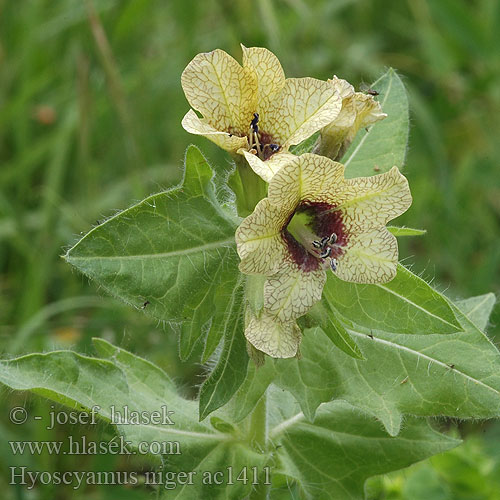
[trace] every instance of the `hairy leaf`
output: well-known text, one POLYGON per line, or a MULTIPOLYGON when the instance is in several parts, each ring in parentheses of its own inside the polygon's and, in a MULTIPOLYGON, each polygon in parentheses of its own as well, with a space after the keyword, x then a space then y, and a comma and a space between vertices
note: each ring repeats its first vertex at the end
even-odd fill
POLYGON ((338 348, 342 350, 347 354, 359 359, 364 359, 362 354, 359 348, 337 316, 335 311, 333 311, 328 301, 324 300, 319 302, 309 311, 308 316, 315 325, 319 325, 323 331, 338 348))
POLYGON ((230 401, 217 412, 217 414, 228 418, 232 422, 237 423, 243 420, 254 408, 260 399, 265 393, 268 387, 276 375, 273 359, 267 358, 264 365, 258 368, 253 362, 248 362, 247 374, 243 383, 239 388, 230 401))
POLYGON ((29 390, 76 409, 89 410, 95 405, 99 405, 98 415, 110 421, 113 405, 115 415, 128 407, 129 416, 134 412, 143 412, 147 415, 160 411, 166 405, 166 411, 172 411, 165 423, 116 424, 116 428, 130 444, 131 452, 136 452, 140 443, 158 444, 170 452, 163 466, 163 472, 177 473, 194 471, 193 484, 180 485, 171 490, 160 489, 168 493, 168 498, 188 500, 195 498, 226 499, 239 499, 245 497, 252 489, 251 480, 246 484, 236 481, 231 486, 227 485, 227 466, 232 465, 236 474, 243 468, 262 467, 270 459, 267 453, 258 453, 248 444, 228 433, 222 432, 208 423, 199 423, 197 417, 197 403, 180 396, 170 378, 156 366, 100 339, 95 339, 96 348, 103 359, 89 358, 70 351, 61 351, 44 354, 33 354, 12 360, 0 362, 0 382, 15 390, 29 390), (226 472, 225 480, 220 484, 203 484, 203 474, 207 471, 213 473, 221 470, 226 472))
POLYGON ((224 320, 221 326, 224 333, 223 347, 216 366, 202 386, 199 399, 200 407, 200 420, 204 419, 210 413, 228 402, 243 382, 246 376, 248 357, 246 350, 246 341, 244 335, 244 294, 244 279, 240 276, 236 286, 228 297, 219 297, 218 306, 225 305, 222 316, 224 320))
POLYGON ((397 275, 392 281, 382 284, 359 285, 342 281, 329 272, 323 295, 327 303, 349 321, 366 328, 384 330, 388 332, 411 334, 441 334, 457 332, 462 329, 457 320, 448 300, 423 280, 412 273, 402 265, 398 265, 397 275))
POLYGON ((492 293, 486 294, 457 301, 456 305, 469 319, 473 323, 481 330, 484 330, 486 327, 493 308, 496 302, 496 296, 492 293))
POLYGON ((281 443, 277 453, 279 461, 279 471, 298 482, 304 499, 361 500, 365 498, 363 489, 366 479, 373 475, 385 473, 402 468, 428 457, 456 446, 461 442, 434 431, 424 420, 408 418, 399 437, 391 437, 368 415, 343 402, 333 402, 321 406, 314 424, 309 423, 301 413, 294 415, 274 427, 270 432, 272 437, 281 443))
POLYGON ((346 177, 370 176, 388 171, 394 166, 403 167, 407 148, 409 125, 408 98, 403 83, 394 70, 391 68, 370 86, 381 94, 376 98, 380 101, 383 111, 389 116, 368 129, 359 131, 355 139, 341 161, 346 167, 346 177))
POLYGON ((224 311, 216 307, 215 297, 229 295, 234 288, 238 274, 234 235, 237 222, 229 212, 222 209, 216 198, 212 170, 198 149, 191 145, 186 154, 184 180, 180 186, 152 196, 116 215, 92 230, 67 252, 65 259, 94 280, 111 294, 157 318, 166 322, 180 332, 180 353, 182 358, 187 358, 198 342, 202 342, 209 335, 208 357, 223 336, 224 311))
POLYGON ((389 433, 394 436, 399 432, 403 413, 424 416, 445 415, 463 418, 488 418, 500 416, 500 355, 495 346, 469 319, 457 309, 455 311, 464 331, 445 335, 406 335, 368 329, 357 326, 347 329, 356 341, 366 359, 362 361, 354 359, 335 347, 319 328, 306 331, 301 347, 302 361, 284 360, 274 364, 279 372, 276 381, 280 387, 287 389, 297 398, 305 415, 310 418, 321 402, 328 401, 333 398, 344 400, 380 419, 389 433))

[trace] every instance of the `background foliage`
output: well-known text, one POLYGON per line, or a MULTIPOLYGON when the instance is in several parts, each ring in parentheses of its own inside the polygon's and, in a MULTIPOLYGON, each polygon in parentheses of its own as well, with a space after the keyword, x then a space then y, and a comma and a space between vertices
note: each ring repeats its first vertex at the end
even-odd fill
MULTIPOLYGON (((500 106, 500 32, 500 4, 495 0, 411 0, 399 2, 351 0, 257 0, 253 2, 176 0, 167 2, 98 0, 94 5, 76 0, 53 2, 46 0, 0 1, 0 273, 0 337, 3 357, 64 346, 91 353, 90 337, 99 335, 160 365, 193 395, 192 385, 200 382, 203 368, 178 361, 176 340, 170 331, 103 295, 59 258, 63 248, 98 221, 150 194, 178 182, 185 146, 192 141, 201 147, 213 164, 227 162, 227 158, 208 141, 185 134, 179 123, 188 106, 180 88, 180 72, 196 53, 220 47, 240 59, 239 43, 268 47, 278 55, 288 76, 330 77, 334 73, 356 84, 372 81, 388 65, 398 69, 409 91, 412 127, 406 168, 415 202, 398 223, 429 230, 423 238, 400 239, 401 256, 454 298, 499 291, 500 249, 498 242, 500 219, 500 188, 498 182, 500 116, 492 111, 500 106)), ((371 482, 371 498, 410 499, 495 499, 499 488, 498 424, 447 424, 468 438, 466 445, 410 469, 371 482)), ((39 468, 73 468, 69 458, 33 457, 39 468)), ((115 464, 116 457, 98 457, 110 469, 121 466, 136 469, 150 465, 137 461, 115 464)), ((76 493, 94 498, 113 498, 117 491, 100 488, 76 493)), ((14 439, 20 429, 9 425, 2 414, 1 440, 14 439)), ((35 424, 21 431, 41 440, 47 431, 35 424)), ((6 482, 5 468, 12 463, 12 456, 1 450, 2 482, 6 482)), ((499 308, 493 313, 490 335, 498 334, 499 308)), ((48 486, 36 492, 37 498, 56 498, 48 486)), ((8 395, 6 408, 25 401, 19 395, 8 395)), ((23 492, 4 489, 11 498, 23 498, 23 492)), ((45 402, 32 399, 29 404, 46 411, 45 402)), ((120 492, 136 499, 143 492, 120 492)), ((103 468, 95 458, 90 467, 103 468)))

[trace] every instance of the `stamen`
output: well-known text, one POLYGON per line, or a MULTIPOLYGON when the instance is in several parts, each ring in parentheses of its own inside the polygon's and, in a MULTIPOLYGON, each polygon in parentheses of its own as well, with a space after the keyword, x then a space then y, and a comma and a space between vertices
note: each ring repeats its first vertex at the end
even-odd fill
POLYGON ((322 252, 318 252, 321 259, 326 259, 330 258, 330 268, 334 273, 337 269, 338 262, 332 255, 333 250, 342 248, 343 245, 336 244, 338 238, 336 233, 332 233, 329 237, 324 237, 319 240, 312 240, 312 246, 322 252))
POLYGON ((255 145, 257 149, 258 155, 260 158, 262 155, 262 151, 258 136, 259 135, 255 132, 253 132, 254 139, 255 141, 255 145))
POLYGON ((262 155, 262 150, 258 135, 259 133, 259 129, 258 125, 259 119, 259 113, 253 113, 253 118, 250 123, 251 132, 250 135, 250 149, 255 147, 257 150, 257 154, 261 159, 262 155))
POLYGON ((269 156, 270 156, 275 153, 280 149, 280 146, 276 144, 264 144, 263 146, 263 150, 265 153, 266 148, 269 148, 271 152, 269 156))
POLYGON ((252 129, 253 133, 258 134, 259 130, 258 125, 259 119, 259 115, 258 113, 254 113, 253 115, 254 117, 251 121, 250 125, 252 129))
POLYGON ((325 259, 329 257, 330 257, 332 249, 330 248, 332 247, 326 247, 320 255, 321 258, 325 259))
POLYGON ((316 248, 321 250, 324 251, 327 246, 331 246, 335 244, 337 240, 337 236, 334 232, 330 237, 324 237, 320 240, 316 240, 312 241, 312 245, 316 248))

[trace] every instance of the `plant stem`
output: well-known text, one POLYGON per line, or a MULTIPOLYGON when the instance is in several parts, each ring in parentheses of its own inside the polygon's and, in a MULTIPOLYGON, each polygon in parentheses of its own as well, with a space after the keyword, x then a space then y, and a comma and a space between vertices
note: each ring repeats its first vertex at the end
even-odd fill
POLYGON ((251 168, 243 156, 237 154, 232 156, 236 165, 236 169, 229 183, 237 197, 237 203, 238 213, 241 217, 245 217, 252 213, 257 203, 262 199, 267 196, 267 183, 259 177, 251 168))
MULTIPOLYGON (((267 448, 267 396, 265 393, 255 407, 250 417, 249 436, 250 442, 258 453, 264 453, 267 448)), ((265 500, 268 498, 270 490, 270 485, 264 484, 265 478, 263 474, 259 476, 259 483, 252 491, 248 498, 251 500, 265 500)))

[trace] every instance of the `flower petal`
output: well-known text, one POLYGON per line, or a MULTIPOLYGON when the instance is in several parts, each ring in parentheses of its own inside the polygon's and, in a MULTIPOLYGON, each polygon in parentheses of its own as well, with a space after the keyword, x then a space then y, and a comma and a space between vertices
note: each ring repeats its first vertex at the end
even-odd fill
POLYGON ((257 105, 257 110, 260 111, 268 108, 270 102, 282 89, 285 83, 285 75, 281 65, 277 57, 267 49, 254 47, 248 48, 242 45, 243 55, 243 67, 249 69, 255 74, 258 88, 257 105))
POLYGON ((279 152, 274 154, 267 160, 263 161, 256 155, 242 148, 238 153, 244 155, 253 171, 258 174, 261 178, 267 182, 269 182, 273 177, 282 167, 295 159, 295 155, 285 152, 279 152))
POLYGON ((373 96, 362 93, 355 93, 352 99, 356 112, 355 130, 352 136, 353 138, 359 129, 373 124, 387 117, 387 114, 383 112, 380 103, 373 98, 373 96))
POLYGON ((360 283, 381 283, 389 281, 396 275, 398 256, 398 248, 396 238, 384 226, 359 233, 350 234, 348 242, 343 254, 338 259, 336 274, 338 277, 346 281, 360 283))
POLYGON ((293 159, 281 168, 269 184, 268 197, 271 202, 278 206, 283 203, 294 206, 303 200, 330 203, 337 198, 337 193, 344 191, 344 166, 325 157, 313 154, 307 153, 293 159))
POLYGON ((405 212, 412 203, 412 199, 407 179, 400 173, 397 167, 393 167, 390 171, 376 176, 347 179, 344 184, 342 192, 337 194, 337 209, 341 211, 344 225, 348 232, 357 232, 371 228, 383 226, 389 221, 405 212))
POLYGON ((272 137, 274 141, 286 149, 290 146, 298 144, 334 120, 340 112, 342 101, 341 97, 330 83, 312 78, 293 78, 287 79, 280 94, 269 103, 269 107, 261 111, 261 129, 272 137))
POLYGON ((284 205, 277 207, 271 204, 268 199, 264 198, 256 206, 253 213, 244 219, 236 231, 235 238, 237 245, 237 250, 241 260, 239 267, 241 272, 248 274, 260 274, 269 275, 275 273, 286 257, 287 253, 286 245, 281 235, 281 230, 293 211, 284 205))
POLYGON ((242 68, 237 61, 222 50, 218 49, 211 52, 198 54, 187 66, 181 76, 181 84, 188 101, 193 108, 203 114, 204 118, 211 126, 220 131, 230 132, 240 136, 246 135, 255 109, 257 85, 255 75, 247 69, 242 68))
POLYGON ((200 119, 193 110, 189 110, 184 117, 182 121, 182 125, 185 130, 190 133, 203 136, 210 140, 225 150, 234 153, 240 149, 244 148, 248 148, 248 141, 246 137, 240 137, 236 135, 231 135, 226 132, 222 132, 215 129, 205 121, 200 119))
POLYGON ((315 303, 321 299, 323 287, 326 281, 326 273, 324 269, 319 269, 315 271, 306 272, 302 271, 296 266, 290 263, 286 263, 288 264, 277 273, 266 280, 264 287, 264 309, 282 322, 292 321, 305 314, 315 303))
POLYGON ((248 341, 257 349, 275 358, 287 358, 294 357, 297 353, 301 338, 301 330, 294 321, 283 323, 279 321, 274 317, 263 312, 258 318, 254 316, 247 317, 245 335, 248 341))
POLYGON ((339 92, 342 97, 342 108, 339 114, 335 120, 321 130, 321 136, 320 153, 332 158, 338 158, 342 157, 344 153, 352 142, 355 136, 360 129, 373 124, 387 116, 382 110, 379 102, 374 100, 373 96, 365 94, 361 92, 354 92, 354 88, 346 81, 335 77, 328 82, 339 92))
POLYGON ((355 92, 354 88, 347 80, 341 79, 334 75, 332 79, 327 81, 334 86, 334 87, 339 93, 343 101, 348 97, 352 96, 355 92))
MULTIPOLYGON (((346 128, 353 127, 348 136, 352 139, 359 129, 372 124, 388 116, 383 113, 379 102, 375 100, 373 96, 362 92, 354 92, 354 88, 346 81, 335 76, 329 81, 339 93, 342 98, 342 109, 338 116, 331 125, 335 128, 346 128)), ((328 126, 321 131, 328 134, 328 126)))

